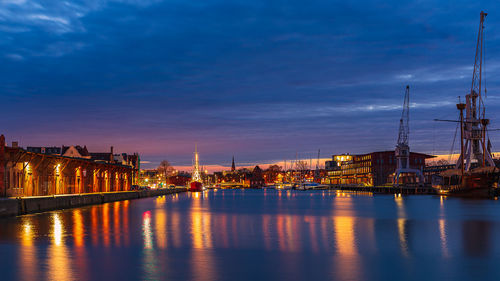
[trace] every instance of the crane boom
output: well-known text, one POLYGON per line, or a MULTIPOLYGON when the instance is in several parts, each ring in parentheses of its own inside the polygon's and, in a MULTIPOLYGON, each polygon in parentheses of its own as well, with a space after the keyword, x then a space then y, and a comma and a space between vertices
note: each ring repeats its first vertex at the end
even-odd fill
POLYGON ((406 86, 402 115, 400 121, 399 133, 398 138, 398 144, 409 145, 409 85, 406 86))
POLYGON ((409 105, 410 107, 409 98, 409 85, 407 85, 405 91, 402 114, 400 121, 400 125, 399 130, 398 139, 395 151, 395 155, 397 163, 397 167, 394 175, 393 182, 395 186, 398 186, 400 182, 400 174, 415 174, 419 181, 418 181, 421 186, 424 182, 424 178, 420 170, 411 168, 410 165, 410 159, 409 136, 409 105))

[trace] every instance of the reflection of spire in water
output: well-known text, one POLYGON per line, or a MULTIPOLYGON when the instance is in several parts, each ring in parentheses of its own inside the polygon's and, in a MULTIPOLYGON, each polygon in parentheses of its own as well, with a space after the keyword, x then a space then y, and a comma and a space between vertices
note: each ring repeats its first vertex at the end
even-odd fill
POLYGON ((193 247, 198 249, 203 248, 212 248, 212 240, 211 217, 210 212, 203 212, 201 208, 201 199, 198 194, 199 193, 194 193, 192 204, 191 219, 191 231, 193 242, 193 247))
POLYGON ((202 206, 202 198, 196 195, 192 197, 191 220, 191 234, 193 250, 192 249, 191 264, 191 271, 193 275, 191 280, 215 280, 217 275, 215 273, 216 268, 212 250, 213 246, 212 235, 213 231, 211 223, 211 212, 204 212, 202 206))

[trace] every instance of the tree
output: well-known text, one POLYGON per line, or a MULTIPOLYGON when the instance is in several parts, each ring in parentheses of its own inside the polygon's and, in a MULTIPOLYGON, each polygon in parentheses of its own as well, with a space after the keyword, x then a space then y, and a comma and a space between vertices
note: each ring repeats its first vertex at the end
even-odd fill
POLYGON ((449 162, 446 160, 442 159, 437 161, 437 165, 449 165, 449 162))
POLYGON ((163 160, 158 167, 157 170, 163 177, 166 181, 170 175, 172 175, 175 169, 174 168, 167 160, 163 160))
POLYGON ((275 182, 277 178, 281 171, 281 167, 277 165, 272 165, 267 168, 264 173, 266 177, 267 182, 275 182))

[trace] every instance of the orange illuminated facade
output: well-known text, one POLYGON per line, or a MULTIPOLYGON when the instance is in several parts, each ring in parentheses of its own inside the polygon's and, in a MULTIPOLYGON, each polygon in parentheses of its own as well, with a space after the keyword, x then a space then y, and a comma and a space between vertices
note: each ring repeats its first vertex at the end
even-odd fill
POLYGON ((5 146, 5 139, 1 135, 0 140, 0 180, 0 197, 37 196, 64 194, 72 194, 119 191, 126 191, 130 190, 136 172, 134 167, 122 164, 98 162, 85 158, 79 158, 31 152, 15 145, 11 147, 5 146))
MULTIPOLYGON (((394 151, 383 151, 379 152, 373 152, 368 154, 354 155, 337 155, 332 157, 333 161, 336 165, 328 172, 328 176, 324 180, 324 184, 343 185, 357 185, 374 186, 392 184, 392 178, 397 166, 396 158, 394 151)), ((416 169, 422 170, 425 165, 425 159, 434 157, 426 154, 410 152, 410 167, 416 169)))

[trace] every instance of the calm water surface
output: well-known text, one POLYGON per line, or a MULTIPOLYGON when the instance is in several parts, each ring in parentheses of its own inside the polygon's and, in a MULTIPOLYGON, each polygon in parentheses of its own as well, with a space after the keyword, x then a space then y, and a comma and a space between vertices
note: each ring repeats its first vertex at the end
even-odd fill
POLYGON ((118 202, 101 205, 4 219, 0 219, 0 246, 1 280, 255 280, 500 280, 500 202, 493 200, 467 200, 434 196, 420 196, 400 197, 389 195, 356 194, 315 191, 310 192, 243 190, 219 190, 195 194, 187 193, 170 196, 118 202))

